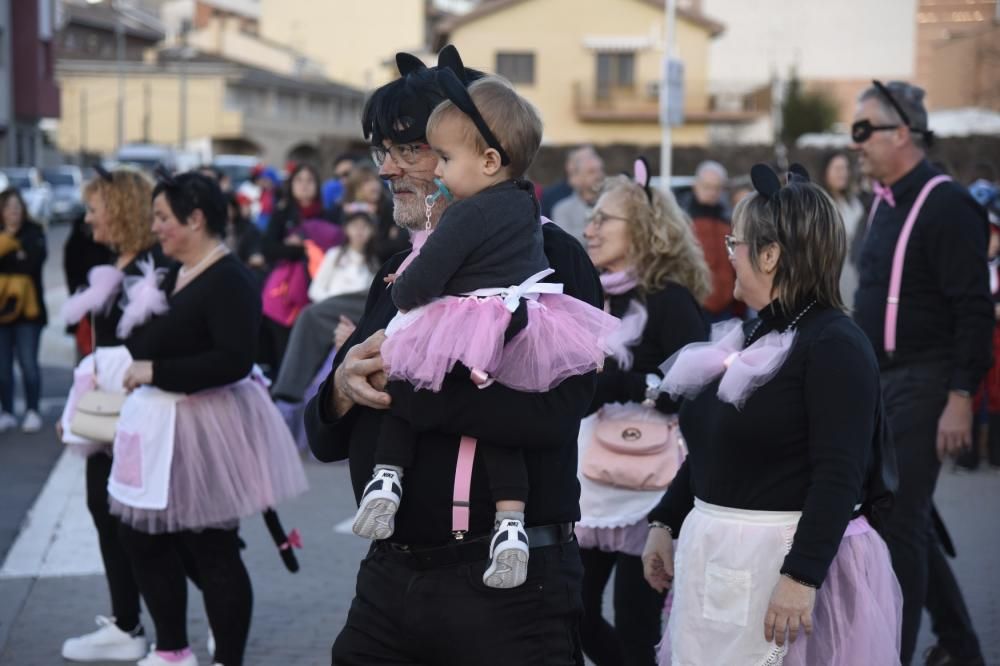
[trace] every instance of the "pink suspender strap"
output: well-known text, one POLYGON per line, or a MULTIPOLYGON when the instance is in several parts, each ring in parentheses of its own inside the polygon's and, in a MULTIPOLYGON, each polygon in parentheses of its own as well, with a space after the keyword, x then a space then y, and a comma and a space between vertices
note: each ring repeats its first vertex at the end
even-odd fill
POLYGON ((461 540, 468 531, 470 519, 470 498, 472 474, 477 440, 463 435, 461 439, 457 459, 454 483, 452 515, 452 529, 455 539, 461 540))
POLYGON ((938 175, 925 183, 909 212, 896 243, 892 264, 885 317, 884 340, 884 347, 886 352, 891 355, 896 349, 896 338, 900 290, 906 249, 910 235, 920 211, 931 191, 938 185, 952 179, 945 175, 938 175))

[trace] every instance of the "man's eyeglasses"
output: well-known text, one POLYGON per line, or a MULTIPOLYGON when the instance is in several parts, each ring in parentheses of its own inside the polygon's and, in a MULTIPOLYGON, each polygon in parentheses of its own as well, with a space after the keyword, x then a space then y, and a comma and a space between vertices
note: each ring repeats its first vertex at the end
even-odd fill
POLYGON ((415 164, 419 158, 421 153, 431 148, 427 143, 413 143, 411 144, 394 144, 387 148, 380 146, 373 146, 370 148, 371 156, 376 165, 381 167, 385 161, 387 156, 391 156, 396 163, 411 165, 415 164))
POLYGON ((854 122, 851 127, 851 136, 854 143, 859 144, 863 143, 869 139, 874 132, 891 130, 899 128, 901 125, 897 124, 883 125, 874 125, 869 120, 865 119, 854 122))
POLYGON ((730 258, 734 255, 736 247, 739 245, 743 245, 748 243, 744 240, 739 239, 732 235, 725 235, 724 240, 725 246, 727 253, 730 258))
POLYGON ((598 209, 594 209, 588 216, 588 222, 593 224, 599 229, 607 220, 618 220, 628 222, 627 218, 619 216, 609 215, 598 209))

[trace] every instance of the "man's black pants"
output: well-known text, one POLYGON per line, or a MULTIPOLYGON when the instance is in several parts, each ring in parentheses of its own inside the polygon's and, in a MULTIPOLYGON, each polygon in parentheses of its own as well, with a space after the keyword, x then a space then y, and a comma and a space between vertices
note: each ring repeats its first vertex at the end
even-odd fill
POLYGON ((432 666, 584 666, 579 637, 582 567, 576 541, 531 549, 527 581, 520 587, 504 590, 488 588, 481 582, 487 560, 425 569, 418 568, 409 554, 384 545, 374 545, 360 565, 355 595, 345 626, 332 647, 333 666, 415 665, 432 666))
MULTIPOLYGON (((889 514, 884 535, 892 557, 893 566, 903 593, 903 616, 901 660, 903 666, 909 665, 916 647, 923 608, 928 599, 929 586, 935 587, 930 596, 939 615, 959 620, 969 618, 964 609, 949 612, 942 604, 965 604, 953 576, 929 575, 929 553, 940 546, 932 538, 931 504, 941 465, 936 452, 938 421, 947 401, 951 368, 950 362, 908 365, 883 371, 881 378, 884 400, 893 435, 899 474, 899 487, 892 510, 889 514)), ((952 628, 955 632, 974 635, 972 626, 952 628)), ((949 565, 942 558, 935 561, 939 573, 942 566, 947 569, 949 565)))

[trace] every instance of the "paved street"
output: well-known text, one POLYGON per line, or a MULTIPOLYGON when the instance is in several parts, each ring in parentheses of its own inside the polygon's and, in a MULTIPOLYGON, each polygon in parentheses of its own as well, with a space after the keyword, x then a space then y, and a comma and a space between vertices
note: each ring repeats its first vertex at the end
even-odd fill
MULTIPOLYGON (((94 615, 110 613, 94 532, 84 503, 82 459, 62 451, 49 426, 43 433, 28 436, 17 432, 0 435, 0 666, 50 666, 63 663, 58 653, 63 639, 92 630, 94 615)), ((311 491, 279 509, 286 528, 298 527, 306 546, 298 554, 302 569, 294 575, 284 570, 261 519, 245 520, 241 532, 248 545, 244 555, 254 583, 254 611, 247 665, 311 666, 329 663, 329 646, 342 625, 351 599, 356 568, 366 546, 348 530, 354 506, 345 465, 306 463, 311 491)), ((959 548, 959 558, 953 562, 991 665, 1000 666, 1000 580, 995 571, 1000 551, 1000 473, 988 471, 960 475, 947 470, 942 476, 937 502, 959 548)), ((70 376, 71 348, 56 326, 51 326, 44 347, 45 381, 43 409, 48 425, 58 415, 70 376)), ((200 595, 192 588, 189 600, 190 636, 203 664, 210 663, 205 647, 206 623, 200 595)), ((47 282, 50 306, 56 307, 64 292, 54 251, 47 282)), ((920 651, 933 643, 925 622, 920 651)), ((56 229, 52 234, 51 247, 62 246, 56 229)), ((153 629, 147 614, 143 619, 148 633, 153 629)))

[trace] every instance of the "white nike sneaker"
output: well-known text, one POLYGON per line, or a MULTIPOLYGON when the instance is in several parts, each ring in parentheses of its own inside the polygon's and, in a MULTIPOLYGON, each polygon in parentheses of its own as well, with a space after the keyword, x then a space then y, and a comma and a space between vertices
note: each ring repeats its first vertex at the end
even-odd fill
POLYGON ((133 636, 123 631, 115 625, 113 617, 97 616, 96 622, 100 629, 86 635, 66 640, 62 647, 62 657, 68 660, 89 662, 94 661, 134 661, 143 657, 147 651, 147 642, 144 636, 133 636))
POLYGON ((386 539, 394 533, 394 517, 400 504, 402 491, 400 477, 394 470, 380 469, 375 472, 371 481, 366 486, 352 528, 356 535, 371 539, 386 539))
POLYGON ((490 548, 490 564, 483 575, 483 583, 490 588, 507 589, 520 586, 525 582, 527 574, 529 555, 528 539, 522 522, 514 519, 504 519, 496 525, 490 548))

